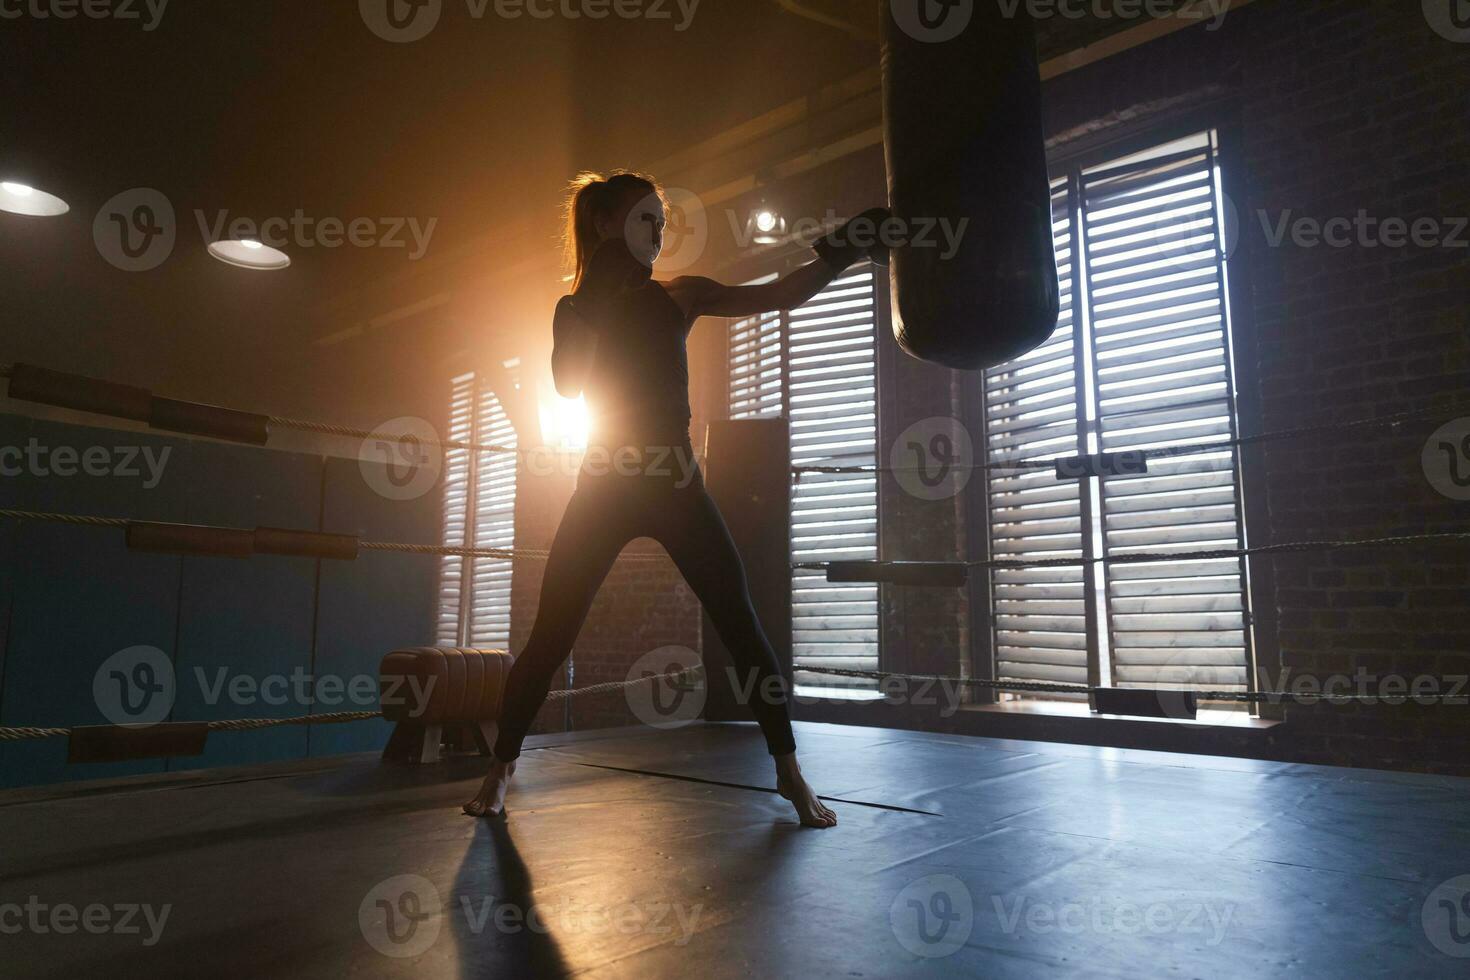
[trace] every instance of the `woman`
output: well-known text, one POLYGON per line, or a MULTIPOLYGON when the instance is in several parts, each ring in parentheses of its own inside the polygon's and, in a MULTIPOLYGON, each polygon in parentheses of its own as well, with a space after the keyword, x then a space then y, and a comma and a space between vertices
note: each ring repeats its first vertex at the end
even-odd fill
MULTIPOLYGON (((663 545, 705 608, 750 692, 752 709, 775 763, 778 792, 793 804, 803 826, 835 827, 836 817, 804 779, 796 757, 784 678, 752 605, 741 558, 692 458, 686 340, 694 321, 701 316, 740 317, 801 306, 870 250, 849 243, 851 224, 817 245, 818 260, 769 285, 730 287, 702 277, 680 277, 666 283, 651 280, 651 269, 662 248, 667 205, 655 181, 643 175, 619 171, 607 177, 587 173, 575 180, 567 208, 566 250, 573 273, 574 292, 559 303, 554 321, 553 375, 558 394, 572 399, 585 391, 595 427, 586 461, 550 551, 533 632, 509 674, 491 770, 478 795, 463 808, 470 816, 500 815, 524 737, 581 628, 595 594, 622 548, 635 537, 652 537, 663 545)), ((871 211, 862 217, 870 223, 884 214, 871 211)))

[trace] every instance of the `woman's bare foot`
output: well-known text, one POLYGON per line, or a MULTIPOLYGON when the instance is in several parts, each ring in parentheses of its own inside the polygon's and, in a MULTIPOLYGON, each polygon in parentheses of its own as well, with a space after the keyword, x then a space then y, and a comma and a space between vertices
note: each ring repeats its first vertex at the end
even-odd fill
POLYGON ((775 757, 777 772, 777 792, 784 798, 793 803, 802 826, 824 829, 835 826, 837 822, 835 813, 821 802, 816 793, 804 779, 794 753, 789 755, 775 757))
POLYGON ((516 762, 504 763, 495 758, 477 796, 463 806, 463 812, 474 817, 488 816, 495 817, 503 814, 506 794, 512 777, 516 768, 516 762))

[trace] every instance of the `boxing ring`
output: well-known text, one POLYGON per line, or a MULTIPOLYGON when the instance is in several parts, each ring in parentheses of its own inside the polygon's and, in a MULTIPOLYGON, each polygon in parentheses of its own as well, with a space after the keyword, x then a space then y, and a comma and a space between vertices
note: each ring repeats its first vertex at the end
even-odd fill
POLYGON ((628 729, 530 739, 505 822, 470 819, 457 811, 483 775, 476 759, 456 758, 435 767, 383 767, 369 756, 0 793, 0 929, 32 916, 41 925, 1 939, 9 975, 58 976, 710 977, 1159 976, 1463 976, 1463 962, 1445 953, 1464 926, 1442 902, 1470 847, 1470 782, 1463 779, 798 723, 808 773, 842 821, 833 833, 804 832, 773 790, 758 731, 750 724, 697 724, 674 733, 628 729))
MULTIPOLYGON (((129 551, 240 559, 262 554, 350 563, 366 552, 544 562, 545 550, 457 547, 415 542, 366 541, 356 536, 308 529, 220 527, 8 508, 0 510, 0 519, 56 523, 123 531, 129 551)), ((275 431, 286 430, 366 440, 397 440, 396 435, 318 421, 293 419, 160 397, 149 390, 23 364, 0 363, 0 378, 8 379, 8 394, 16 399, 146 423, 151 428, 264 447, 275 431)), ((788 562, 789 568, 822 571, 832 582, 882 582, 919 587, 959 587, 973 571, 1082 567, 1090 574, 1099 566, 1246 558, 1363 549, 1401 548, 1470 542, 1470 532, 1445 531, 1345 540, 1291 541, 1212 550, 1123 551, 1081 558, 788 562)), ((968 688, 1021 693, 1085 696, 1096 711, 1193 718, 1201 702, 1249 704, 1290 701, 1377 704, 1385 695, 1372 691, 1339 693, 1168 688, 1126 690, 1101 686, 906 674, 884 671, 800 667, 804 673, 873 681, 899 680, 940 681, 968 688)), ((1293 440, 1340 437, 1371 430, 1390 429, 1464 407, 1437 402, 1404 412, 1202 442, 1161 446, 1127 452, 955 465, 956 470, 1054 471, 1059 480, 1082 480, 1110 475, 1147 475, 1150 460, 1171 460, 1293 440)), ((81 755, 104 758, 110 749, 148 754, 148 745, 118 748, 131 739, 121 732, 33 726, 0 728, 0 741, 65 737, 86 742, 81 755)), ((238 730, 294 724, 334 724, 381 717, 382 712, 364 711, 281 719, 230 719, 174 729, 199 747, 209 731, 238 730)), ((873 474, 898 472, 890 466, 805 465, 791 468, 790 480, 798 482, 808 474, 873 474)), ((523 455, 530 451, 504 446, 447 440, 420 445, 418 449, 523 455)), ((1455 685, 1444 683, 1413 699, 1419 704, 1464 704, 1469 700, 1455 685)), ((158 726, 154 755, 179 746, 167 738, 169 726, 158 726)), ((491 697, 480 716, 453 721, 492 722, 497 699, 491 697)), ((618 562, 658 561, 659 554, 624 552, 618 562)), ((632 686, 631 682, 599 686, 598 690, 632 686)), ((593 692, 558 691, 557 698, 593 692)))
MULTIPOLYGON (((426 649, 389 654, 411 669, 441 673, 457 707, 436 703, 426 721, 383 710, 119 727, 0 728, 0 740, 69 739, 72 759, 91 761, 196 753, 212 734, 388 718, 399 723, 384 756, 438 765, 384 765, 372 754, 0 792, 0 933, 8 965, 22 975, 421 976, 1030 976, 1054 970, 1076 975, 1453 976, 1470 946, 1470 840, 1470 779, 798 722, 806 774, 841 818, 833 833, 803 832, 770 784, 769 763, 754 724, 691 721, 676 730, 622 729, 532 737, 503 820, 475 820, 458 812, 485 772, 475 754, 440 754, 440 745, 486 752, 507 654, 426 649), (466 676, 456 657, 484 661, 466 676)), ((368 551, 540 561, 546 552, 367 540, 309 529, 212 527, 104 516, 2 509, 0 519, 65 523, 125 536, 129 550, 248 560, 257 553, 345 563, 368 551)), ((172 401, 138 389, 17 365, 0 365, 12 397, 145 422, 153 428, 263 445, 274 428, 371 439, 365 430, 172 401)), ((975 569, 1165 561, 1198 556, 1192 552, 1031 561, 820 562, 830 579, 955 587, 975 569)), ((1438 404, 1398 415, 1149 451, 1129 457, 1006 462, 1080 477, 1172 457, 1280 439, 1393 426, 1449 410, 1438 404)), ((1163 689, 1124 692, 1123 713, 1192 717, 1199 701, 1375 703, 1384 695, 1163 689)), ((1468 533, 1444 532, 1359 540, 1284 542, 1210 553, 1231 558, 1470 542, 1468 533)), ((1103 712, 1118 690, 947 676, 936 680, 987 690, 1085 695, 1103 712)), ((676 673, 554 692, 552 699, 606 694, 654 681, 676 688, 701 673, 697 665, 676 673)), ((819 673, 881 681, 925 675, 831 669, 819 673)), ((1442 687, 1419 702, 1463 707, 1464 693, 1442 687)), ((517 449, 446 442, 439 448, 500 453, 517 449)), ((815 466, 791 472, 848 472, 855 468, 815 466)))

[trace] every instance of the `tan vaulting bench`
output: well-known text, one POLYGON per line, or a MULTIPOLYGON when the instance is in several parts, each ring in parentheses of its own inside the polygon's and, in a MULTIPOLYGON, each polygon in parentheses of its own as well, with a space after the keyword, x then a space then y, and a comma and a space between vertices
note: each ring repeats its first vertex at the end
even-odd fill
POLYGON ((424 647, 399 650, 384 656, 380 668, 380 698, 384 717, 396 724, 382 756, 385 761, 424 763, 439 760, 441 742, 456 748, 476 748, 481 755, 489 755, 496 736, 496 721, 513 658, 506 651, 424 647))

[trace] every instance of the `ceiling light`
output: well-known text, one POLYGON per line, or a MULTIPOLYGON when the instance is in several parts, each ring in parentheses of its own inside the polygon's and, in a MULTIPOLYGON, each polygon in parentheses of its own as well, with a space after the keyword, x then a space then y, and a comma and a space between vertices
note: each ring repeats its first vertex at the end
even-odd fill
POLYGON ((287 268, 291 263, 290 257, 283 252, 254 239, 217 241, 208 246, 209 253, 220 261, 237 267, 260 271, 271 271, 287 268))
POLYGON ((0 181, 0 211, 29 216, 48 217, 66 214, 70 209, 68 204, 60 198, 21 182, 11 181, 0 181))
POLYGON ((771 245, 780 244, 787 231, 787 223, 779 212, 763 204, 753 213, 748 227, 754 243, 760 245, 771 245))

